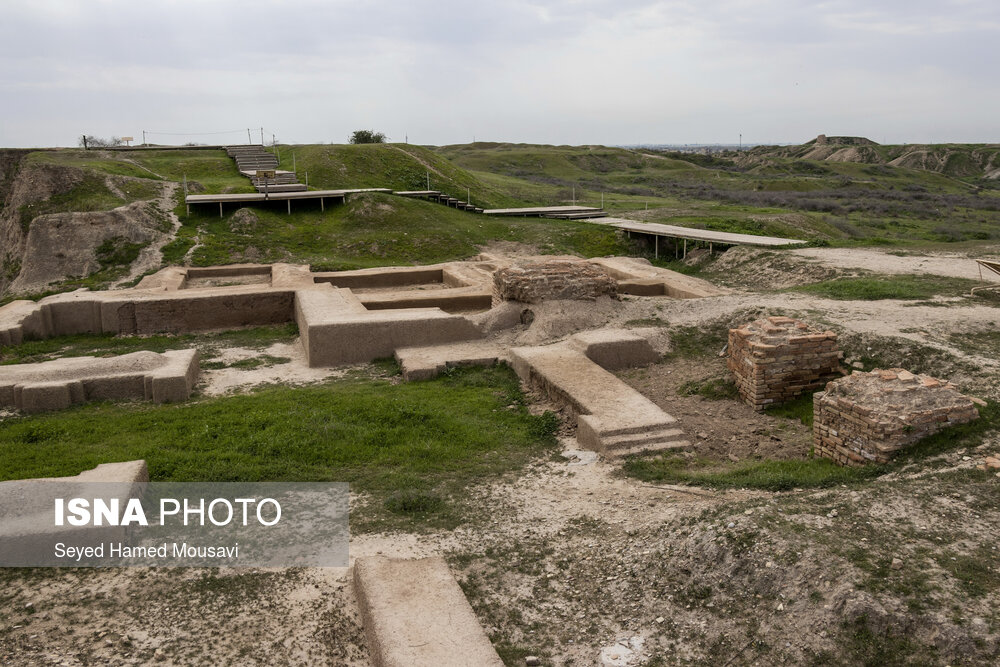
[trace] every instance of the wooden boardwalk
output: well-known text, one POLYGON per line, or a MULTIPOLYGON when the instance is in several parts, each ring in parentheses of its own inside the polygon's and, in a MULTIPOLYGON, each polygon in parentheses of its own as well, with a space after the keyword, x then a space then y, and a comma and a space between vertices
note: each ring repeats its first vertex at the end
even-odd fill
POLYGON ((213 204, 218 204, 221 218, 223 214, 223 205, 235 203, 258 203, 278 201, 286 201, 288 205, 288 210, 290 214, 292 200, 300 201, 305 200, 319 200, 322 209, 325 210, 325 203, 328 198, 343 202, 349 194, 368 192, 391 193, 392 189, 380 188, 362 188, 358 189, 323 190, 259 193, 244 193, 189 195, 184 199, 190 214, 190 205, 213 204))
POLYGON ((634 233, 650 235, 657 237, 667 237, 725 245, 745 245, 773 247, 804 243, 804 240, 734 233, 697 229, 657 223, 647 223, 617 219, 602 222, 633 234, 634 233))
POLYGON ((487 209, 483 212, 488 215, 503 216, 546 217, 558 217, 577 218, 600 217, 606 215, 603 209, 584 206, 551 206, 547 207, 531 207, 496 209, 487 209))

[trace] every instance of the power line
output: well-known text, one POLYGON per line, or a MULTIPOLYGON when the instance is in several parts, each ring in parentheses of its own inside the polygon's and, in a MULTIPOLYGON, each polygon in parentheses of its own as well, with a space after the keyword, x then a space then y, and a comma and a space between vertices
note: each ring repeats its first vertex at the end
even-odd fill
POLYGON ((179 136, 191 136, 196 135, 200 136, 207 135, 218 135, 236 133, 241 133, 247 130, 245 127, 238 130, 215 132, 183 132, 185 133, 175 132, 145 131, 148 134, 179 136))

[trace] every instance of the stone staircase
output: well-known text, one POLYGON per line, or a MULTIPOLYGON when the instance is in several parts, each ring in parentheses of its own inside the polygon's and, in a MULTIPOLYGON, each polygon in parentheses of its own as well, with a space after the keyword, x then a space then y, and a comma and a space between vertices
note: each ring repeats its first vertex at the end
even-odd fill
POLYGON ((307 185, 298 182, 297 175, 293 172, 278 170, 278 158, 261 145, 227 146, 227 154, 234 159, 240 172, 249 178, 257 190, 262 193, 292 192, 307 191, 307 185), (275 176, 271 178, 261 178, 257 176, 257 172, 263 170, 275 170, 275 176))
POLYGON ((625 331, 599 330, 575 335, 562 343, 547 346, 514 348, 510 350, 513 368, 525 383, 546 395, 551 399, 570 408, 577 415, 577 441, 583 447, 613 458, 639 453, 659 452, 691 447, 675 419, 608 371, 652 362, 657 356, 645 339, 625 331))

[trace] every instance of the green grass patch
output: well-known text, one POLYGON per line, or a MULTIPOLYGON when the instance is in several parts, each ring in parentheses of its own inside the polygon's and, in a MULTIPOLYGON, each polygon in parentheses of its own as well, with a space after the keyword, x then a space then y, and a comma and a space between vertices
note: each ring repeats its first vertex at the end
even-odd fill
POLYGON ((146 336, 117 336, 110 334, 85 334, 55 337, 43 340, 27 341, 20 345, 0 347, 0 365, 20 363, 36 363, 64 357, 89 356, 115 356, 143 350, 161 353, 165 351, 198 347, 203 356, 211 356, 216 349, 224 347, 245 347, 256 348, 265 347, 277 342, 292 342, 298 334, 297 326, 293 323, 280 325, 239 329, 222 332, 174 335, 166 334, 146 336))
POLYGON ((52 196, 42 201, 22 205, 19 210, 21 228, 27 233, 33 218, 50 213, 105 211, 123 205, 126 201, 115 195, 108 189, 103 176, 95 172, 86 171, 79 182, 67 191, 52 196))
POLYGON ((996 567, 996 552, 981 544, 975 553, 969 554, 962 554, 946 550, 936 556, 935 560, 940 567, 948 572, 956 581, 959 586, 967 595, 977 598, 983 597, 1000 588, 1000 574, 996 567))
POLYGON ((768 406, 764 411, 771 415, 800 421, 803 424, 811 428, 813 426, 814 406, 812 394, 806 394, 782 404, 768 406))
POLYGON ((348 204, 327 209, 326 213, 300 202, 290 215, 281 207, 277 209, 254 208, 257 221, 253 235, 234 232, 229 223, 235 209, 221 219, 214 210, 194 211, 184 222, 184 229, 199 230, 203 245, 193 253, 193 263, 200 266, 231 263, 253 257, 255 261, 293 261, 311 264, 315 270, 338 270, 402 264, 427 264, 467 258, 478 253, 480 247, 495 241, 514 241, 533 245, 546 254, 576 253, 585 256, 624 254, 627 249, 613 229, 588 223, 527 218, 498 218, 470 213, 428 202, 381 194, 365 194, 351 197, 348 204))
POLYGON ((797 488, 822 488, 870 480, 887 472, 886 466, 844 467, 824 458, 814 458, 802 460, 769 460, 728 465, 713 461, 701 460, 690 461, 681 457, 665 457, 660 459, 633 458, 626 461, 622 469, 626 475, 651 483, 663 482, 721 489, 738 488, 750 488, 771 491, 785 491, 797 488))
POLYGON ((974 332, 952 333, 948 336, 950 344, 965 351, 975 354, 996 359, 1000 357, 1000 331, 992 330, 974 332))
POLYGON ((973 280, 925 275, 886 275, 837 279, 795 287, 793 290, 817 295, 822 297, 839 300, 856 300, 861 301, 890 299, 909 300, 930 299, 936 296, 950 297, 967 295, 977 283, 973 280))
POLYGON ((711 378, 703 380, 694 380, 683 383, 678 389, 678 394, 685 396, 692 396, 697 395, 710 400, 735 399, 738 395, 738 391, 734 381, 730 378, 711 378))
POLYGON ((202 362, 200 365, 203 370, 217 370, 227 368, 233 368, 241 370, 249 370, 281 364, 289 363, 291 359, 287 357, 277 357, 268 354, 238 360, 230 363, 226 363, 221 361, 210 361, 202 362))
MULTIPOLYGON (((825 458, 818 457, 801 460, 775 460, 753 461, 732 464, 703 458, 691 460, 678 456, 655 458, 629 458, 623 465, 624 474, 644 481, 694 485, 720 489, 737 488, 751 488, 772 491, 784 491, 797 488, 825 488, 841 484, 852 484, 874 479, 905 464, 958 448, 978 445, 986 435, 1000 427, 1000 404, 990 403, 980 409, 980 419, 966 424, 951 427, 924 439, 901 452, 893 464, 843 467, 825 458)), ((788 416, 804 417, 804 402, 798 406, 791 404, 787 405, 788 416)))
POLYGON ((397 511, 410 516, 435 507, 411 494, 437 494, 448 506, 425 514, 450 526, 461 520, 467 486, 517 469, 555 443, 552 418, 530 415, 515 373, 503 366, 484 369, 462 369, 432 381, 395 384, 381 379, 351 378, 303 388, 269 388, 255 393, 175 405, 121 404, 91 404, 54 414, 7 419, 0 433, 0 480, 72 475, 106 462, 146 459, 152 481, 343 481, 382 500, 397 496, 388 509, 373 508, 372 521, 397 511))

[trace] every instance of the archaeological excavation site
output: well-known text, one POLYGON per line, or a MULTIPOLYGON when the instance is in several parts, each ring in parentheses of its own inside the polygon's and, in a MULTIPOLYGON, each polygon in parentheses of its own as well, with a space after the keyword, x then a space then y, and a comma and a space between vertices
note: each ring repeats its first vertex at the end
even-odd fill
POLYGON ((1000 231, 997 189, 963 195, 906 152, 867 172, 866 190, 844 186, 860 165, 818 149, 853 137, 823 137, 823 143, 698 159, 687 153, 483 143, 429 148, 407 144, 337 145, 116 146, 0 152, 0 538, 3 542, 0 664, 141 665, 559 666, 996 664, 1000 656, 1000 231), (173 561, 30 560, 31 550, 94 542, 142 544, 123 516, 155 506, 172 485, 346 484, 345 526, 343 563, 313 561, 293 539, 278 545, 279 560, 255 560, 251 538, 240 539, 246 556, 212 563, 173 561), (895 203, 891 226, 875 204, 840 218, 797 197, 787 177, 754 167, 774 164, 825 183, 812 198, 851 196, 895 203), (919 210, 930 199, 958 215, 969 237, 943 239, 919 210), (900 199, 901 182, 921 188, 922 199, 900 199), (89 497, 93 516, 64 501, 89 497), (115 509, 97 510, 100 487, 115 509), (674 181, 655 180, 667 161, 674 181), (61 494, 36 503, 38 489, 61 494))

